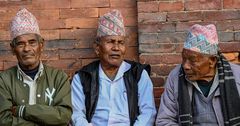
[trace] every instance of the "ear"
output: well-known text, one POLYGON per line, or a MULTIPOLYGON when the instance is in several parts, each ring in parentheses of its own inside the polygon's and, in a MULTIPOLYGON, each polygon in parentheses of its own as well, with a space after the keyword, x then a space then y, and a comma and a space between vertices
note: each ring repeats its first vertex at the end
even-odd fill
POLYGON ((213 56, 209 58, 210 67, 212 68, 216 66, 217 60, 217 58, 213 56))
POLYGON ((95 52, 98 57, 99 55, 100 52, 99 51, 99 43, 95 42, 94 41, 93 47, 95 52))
POLYGON ((16 54, 14 49, 14 45, 11 43, 10 42, 11 51, 14 56, 16 54))
POLYGON ((40 44, 40 46, 41 51, 42 53, 45 45, 45 40, 43 38, 42 42, 38 43, 40 44))

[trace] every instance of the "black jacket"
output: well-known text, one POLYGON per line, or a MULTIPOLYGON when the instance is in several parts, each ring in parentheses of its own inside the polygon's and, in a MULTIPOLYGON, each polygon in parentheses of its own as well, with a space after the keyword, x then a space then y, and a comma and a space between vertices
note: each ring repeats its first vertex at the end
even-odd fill
MULTIPOLYGON (((77 72, 81 79, 81 82, 85 96, 85 97, 86 117, 89 123, 90 123, 97 105, 99 93, 99 65, 100 61, 99 60, 91 63, 84 67, 78 71, 77 72)), ((151 70, 150 65, 142 64, 132 61, 124 60, 128 63, 131 64, 131 68, 127 71, 125 72, 123 76, 127 92, 128 102, 129 111, 130 125, 132 126, 137 118, 139 114, 138 99, 138 88, 137 84, 140 79, 142 72, 145 68, 149 75, 151 70)))

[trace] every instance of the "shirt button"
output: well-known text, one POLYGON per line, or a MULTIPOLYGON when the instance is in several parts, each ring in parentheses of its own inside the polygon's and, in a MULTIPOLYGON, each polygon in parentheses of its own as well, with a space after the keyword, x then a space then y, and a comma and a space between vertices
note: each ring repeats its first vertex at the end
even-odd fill
POLYGON ((37 97, 40 98, 42 96, 39 94, 37 94, 37 97))
POLYGON ((24 84, 24 88, 25 87, 28 85, 24 84))
POLYGON ((23 99, 22 102, 23 103, 26 101, 23 99))

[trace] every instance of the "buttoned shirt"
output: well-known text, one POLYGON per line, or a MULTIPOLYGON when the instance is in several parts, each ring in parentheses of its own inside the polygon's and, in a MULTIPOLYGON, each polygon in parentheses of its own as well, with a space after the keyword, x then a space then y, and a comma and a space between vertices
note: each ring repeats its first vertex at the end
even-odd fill
MULTIPOLYGON (((98 126, 129 126, 130 124, 128 106, 127 94, 126 89, 124 82, 123 76, 126 71, 130 69, 131 65, 123 61, 120 67, 114 80, 110 80, 104 72, 100 63, 99 68, 99 96, 96 109, 90 124, 87 122, 85 112, 86 114, 85 102, 85 98, 79 75, 77 73, 73 78, 72 85, 72 95, 73 113, 72 118, 74 125, 79 126, 85 126, 89 125, 98 126)), ((134 125, 137 126, 151 126, 153 125, 156 113, 154 100, 153 93, 153 86, 149 76, 145 70, 142 73, 141 78, 138 83, 138 91, 139 93, 138 102, 140 113, 134 125)))
MULTIPOLYGON (((37 83, 36 82, 37 78, 41 76, 44 69, 42 62, 40 62, 40 63, 37 74, 36 75, 33 80, 30 76, 29 76, 24 73, 21 69, 19 65, 16 67, 18 68, 17 72, 17 76, 19 80, 24 82, 25 83, 24 86, 26 86, 26 83, 29 87, 29 102, 28 100, 29 105, 37 104, 36 103, 36 96, 40 97, 41 96, 40 94, 36 94, 37 87, 37 83)), ((22 102, 28 102, 23 100, 22 100, 22 102)))

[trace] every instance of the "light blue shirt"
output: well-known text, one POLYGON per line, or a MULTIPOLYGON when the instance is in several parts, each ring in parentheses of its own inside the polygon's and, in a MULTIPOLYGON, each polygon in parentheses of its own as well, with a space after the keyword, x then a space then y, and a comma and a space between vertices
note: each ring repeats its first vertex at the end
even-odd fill
MULTIPOLYGON (((96 109, 90 124, 94 126, 129 126, 130 124, 128 108, 128 103, 126 90, 123 77, 124 72, 130 69, 131 65, 123 61, 114 80, 113 81, 108 78, 99 64, 99 97, 96 109)), ((153 86, 149 76, 145 70, 142 73, 141 78, 138 83, 138 103, 140 114, 135 122, 134 126, 152 126, 155 120, 156 112, 153 93, 153 86)), ((79 75, 75 74, 71 85, 72 91, 72 97, 73 113, 72 118, 74 126, 86 126, 90 125, 87 121, 86 118, 85 98, 79 75)))

